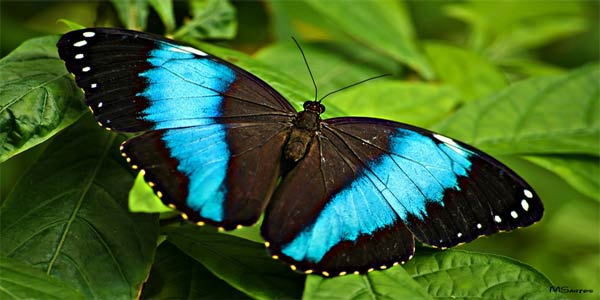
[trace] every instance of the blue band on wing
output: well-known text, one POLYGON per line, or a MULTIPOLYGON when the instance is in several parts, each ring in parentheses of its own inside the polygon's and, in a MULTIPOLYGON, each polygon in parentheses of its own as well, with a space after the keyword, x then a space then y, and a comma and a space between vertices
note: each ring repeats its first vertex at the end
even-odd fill
POLYGON ((356 240, 360 235, 369 234, 378 229, 394 223, 397 216, 365 176, 360 176, 347 188, 336 194, 324 208, 314 224, 301 232, 293 241, 282 248, 282 253, 298 261, 307 260, 313 262, 318 262, 334 246, 340 242, 356 240))
POLYGON ((370 169, 376 174, 386 174, 386 178, 380 178, 380 181, 374 181, 380 191, 381 190, 388 202, 403 220, 407 220, 407 215, 411 214, 420 219, 427 215, 426 210, 426 202, 435 202, 443 206, 442 200, 446 189, 452 189, 459 190, 458 181, 458 176, 467 176, 471 166, 469 159, 471 152, 457 145, 437 144, 431 138, 406 129, 399 129, 396 135, 391 138, 390 142, 392 155, 382 156, 370 169))
POLYGON ((222 93, 228 90, 235 79, 235 72, 227 66, 204 57, 199 57, 179 47, 162 42, 157 42, 158 48, 150 51, 148 61, 154 67, 138 75, 146 78, 147 86, 145 90, 137 95, 148 99, 148 106, 142 113, 145 120, 155 123, 154 129, 168 129, 162 138, 172 157, 178 161, 177 170, 189 178, 187 205, 198 212, 202 217, 215 221, 222 221, 224 212, 223 205, 226 193, 225 180, 230 153, 226 139, 226 127, 213 120, 222 115, 222 93))
POLYGON ((144 120, 155 123, 154 129, 161 129, 194 126, 214 123, 214 118, 221 116, 222 93, 226 91, 235 79, 235 72, 227 66, 203 57, 198 57, 191 53, 163 42, 157 42, 158 48, 150 51, 148 61, 154 67, 138 75, 147 79, 147 88, 137 95, 147 98, 149 102, 148 107, 142 112, 144 120))
POLYGON ((179 164, 177 169, 189 178, 188 198, 186 202, 189 207, 199 212, 202 217, 215 221, 223 221, 223 204, 226 192, 225 182, 226 172, 230 154, 225 138, 226 132, 223 124, 213 124, 202 126, 169 130, 164 134, 163 139, 172 157, 178 160, 179 164))
POLYGON ((410 130, 399 129, 390 140, 390 155, 382 155, 379 159, 369 163, 367 168, 347 187, 333 196, 316 219, 315 223, 305 229, 293 240, 282 248, 282 253, 298 261, 309 261, 317 264, 329 250, 337 244, 344 241, 356 241, 360 235, 369 235, 377 230, 394 224, 399 216, 405 222, 409 214, 421 219, 426 215, 426 204, 432 202, 443 205, 444 192, 449 189, 459 190, 458 176, 467 176, 471 166, 469 158, 473 153, 456 144, 437 143, 429 137, 410 130), (376 174, 385 174, 384 179, 376 174))

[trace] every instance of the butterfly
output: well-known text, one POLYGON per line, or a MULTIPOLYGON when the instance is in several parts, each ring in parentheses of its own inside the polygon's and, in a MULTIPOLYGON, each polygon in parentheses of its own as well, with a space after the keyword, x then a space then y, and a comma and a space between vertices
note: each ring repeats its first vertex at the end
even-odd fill
POLYGON ((264 213, 261 232, 271 257, 283 260, 295 271, 330 276, 384 269, 406 262, 414 256, 415 239, 434 247, 445 248, 471 241, 478 237, 530 225, 542 218, 543 204, 532 188, 514 172, 494 158, 464 143, 418 127, 381 119, 356 117, 320 118, 326 107, 318 100, 304 102, 303 111, 297 112, 283 96, 259 78, 228 62, 202 51, 156 35, 114 28, 89 28, 66 33, 58 43, 59 55, 84 91, 87 103, 99 124, 105 128, 122 132, 143 132, 121 144, 121 152, 134 169, 139 169, 148 184, 166 205, 179 211, 184 218, 199 225, 211 224, 225 231, 255 224, 264 213))

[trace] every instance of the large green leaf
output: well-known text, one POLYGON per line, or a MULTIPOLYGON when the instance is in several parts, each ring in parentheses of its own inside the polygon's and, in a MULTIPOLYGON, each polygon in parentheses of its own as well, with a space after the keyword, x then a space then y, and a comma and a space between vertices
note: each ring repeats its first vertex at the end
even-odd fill
POLYGON ((77 290, 61 281, 54 278, 46 274, 42 271, 31 266, 0 255, 0 298, 5 300, 32 299, 62 300, 65 299, 85 299, 77 290))
POLYGON ((478 54, 458 47, 440 43, 430 42, 425 44, 426 53, 439 80, 455 87, 461 92, 462 96, 465 100, 474 100, 491 94, 505 87, 507 83, 505 76, 499 69, 486 59, 478 54))
POLYGON ((600 67, 595 64, 573 71, 563 76, 539 77, 519 82, 485 99, 468 104, 438 126, 439 131, 483 149, 498 154, 582 154, 597 155, 600 150, 600 87, 597 82, 600 75, 600 67))
POLYGON ((303 299, 307 300, 312 299, 353 300, 359 300, 363 299, 367 300, 404 299, 434 299, 427 292, 425 288, 420 285, 411 278, 403 268, 398 266, 384 271, 377 271, 362 275, 349 275, 332 278, 325 278, 314 275, 308 276, 303 299))
POLYGON ((163 204, 161 200, 157 197, 152 189, 146 182, 143 175, 139 173, 136 178, 133 186, 130 191, 129 195, 129 199, 128 203, 130 211, 135 212, 157 213, 172 212, 173 210, 163 204))
POLYGON ((150 276, 144 286, 141 298, 158 300, 161 299, 195 299, 200 300, 204 299, 208 300, 225 299, 231 300, 236 299, 252 299, 242 293, 215 276, 201 264, 190 257, 168 242, 163 242, 158 248, 150 276))
POLYGON ((190 226, 183 226, 179 228, 169 228, 164 231, 170 241, 182 251, 201 263, 210 271, 237 289, 257 299, 296 299, 300 298, 304 281, 304 277, 292 271, 283 264, 270 258, 264 246, 247 240, 216 232, 212 229, 190 226))
POLYGON ((458 92, 452 87, 445 85, 436 85, 417 82, 405 82, 380 79, 382 80, 367 83, 338 93, 325 100, 326 103, 334 103, 344 111, 343 116, 360 116, 382 118, 424 127, 428 127, 446 117, 457 107, 460 102, 458 92))
POLYGON ((332 22, 343 31, 354 39, 362 43, 373 50, 406 64, 428 79, 433 78, 434 74, 425 57, 418 48, 417 42, 408 12, 401 2, 392 0, 374 1, 357 1, 350 3, 343 1, 333 1, 305 0, 311 7, 332 22))
POLYGON ((101 130, 89 116, 60 134, 48 147, 39 159, 24 176, 6 200, 0 211, 0 254, 23 262, 42 270, 47 274, 74 287, 88 299, 130 299, 135 298, 149 272, 154 253, 158 227, 156 215, 129 213, 127 209, 127 193, 134 180, 118 151, 120 139, 115 134, 101 130))
POLYGON ((405 265, 406 271, 435 299, 528 299, 565 299, 563 295, 558 293, 554 294, 549 292, 549 288, 553 284, 546 278, 534 269, 517 261, 504 257, 487 254, 472 253, 455 250, 437 251, 424 249, 418 249, 418 255, 405 265))
POLYGON ((555 173, 572 186, 579 191, 591 198, 600 201, 600 157, 596 156, 570 155, 549 155, 547 156, 525 156, 526 159, 555 173))
POLYGON ((4 161, 17 154, 43 142, 74 122, 86 111, 83 102, 83 93, 75 84, 65 67, 63 62, 58 58, 56 47, 57 37, 53 36, 29 39, 8 55, 0 60, 0 125, 0 162, 4 161))

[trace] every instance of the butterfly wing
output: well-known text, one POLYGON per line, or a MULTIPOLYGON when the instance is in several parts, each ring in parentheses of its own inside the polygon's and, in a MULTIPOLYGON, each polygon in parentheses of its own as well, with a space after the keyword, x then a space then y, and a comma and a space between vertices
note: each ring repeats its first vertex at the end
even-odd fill
POLYGON ((259 79, 237 67, 204 52, 155 35, 119 29, 91 28, 66 33, 58 43, 59 53, 81 88, 85 91, 87 103, 100 124, 109 129, 128 132, 146 131, 141 135, 127 141, 121 150, 133 167, 143 170, 145 178, 165 204, 184 212, 184 216, 201 224, 205 222, 231 229, 239 225, 250 225, 258 219, 272 192, 279 174, 279 156, 296 111, 283 97, 259 79))
POLYGON ((272 253, 301 269, 332 274, 366 271, 386 267, 410 259, 413 252, 413 236, 425 243, 438 247, 450 247, 473 240, 479 236, 529 225, 540 219, 543 212, 542 203, 530 186, 511 170, 493 158, 469 146, 426 130, 395 122, 365 118, 336 118, 323 121, 321 135, 314 139, 308 154, 283 180, 267 210, 262 231, 272 253), (311 198, 295 196, 303 189, 309 192, 311 198), (315 169, 308 175, 303 173, 315 169), (354 256, 359 250, 362 255, 354 256))

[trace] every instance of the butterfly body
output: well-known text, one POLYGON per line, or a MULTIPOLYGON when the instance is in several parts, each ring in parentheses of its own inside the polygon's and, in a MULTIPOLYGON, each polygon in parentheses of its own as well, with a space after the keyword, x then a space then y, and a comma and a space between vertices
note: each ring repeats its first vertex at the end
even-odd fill
POLYGON ((102 126, 119 131, 143 133, 123 143, 121 151, 133 168, 139 169, 158 197, 167 205, 180 211, 183 217, 199 225, 210 224, 226 230, 254 224, 264 212, 261 233, 272 256, 289 263, 293 270, 330 276, 384 269, 407 261, 414 255, 414 238, 435 247, 445 248, 470 241, 480 236, 530 225, 541 218, 543 211, 542 203, 531 187, 514 172, 490 156, 463 143, 421 128, 386 120, 348 117, 320 119, 325 108, 319 101, 306 101, 302 111, 298 112, 279 93, 255 76, 210 54, 155 35, 119 29, 92 28, 69 32, 58 42, 59 54, 86 94, 87 103, 102 126))
POLYGON ((302 158, 306 152, 307 149, 310 142, 320 129, 321 120, 320 115, 326 109, 319 102, 313 101, 308 101, 303 105, 306 110, 299 112, 293 122, 294 125, 291 130, 289 139, 285 147, 285 157, 291 161, 296 162, 302 158))

